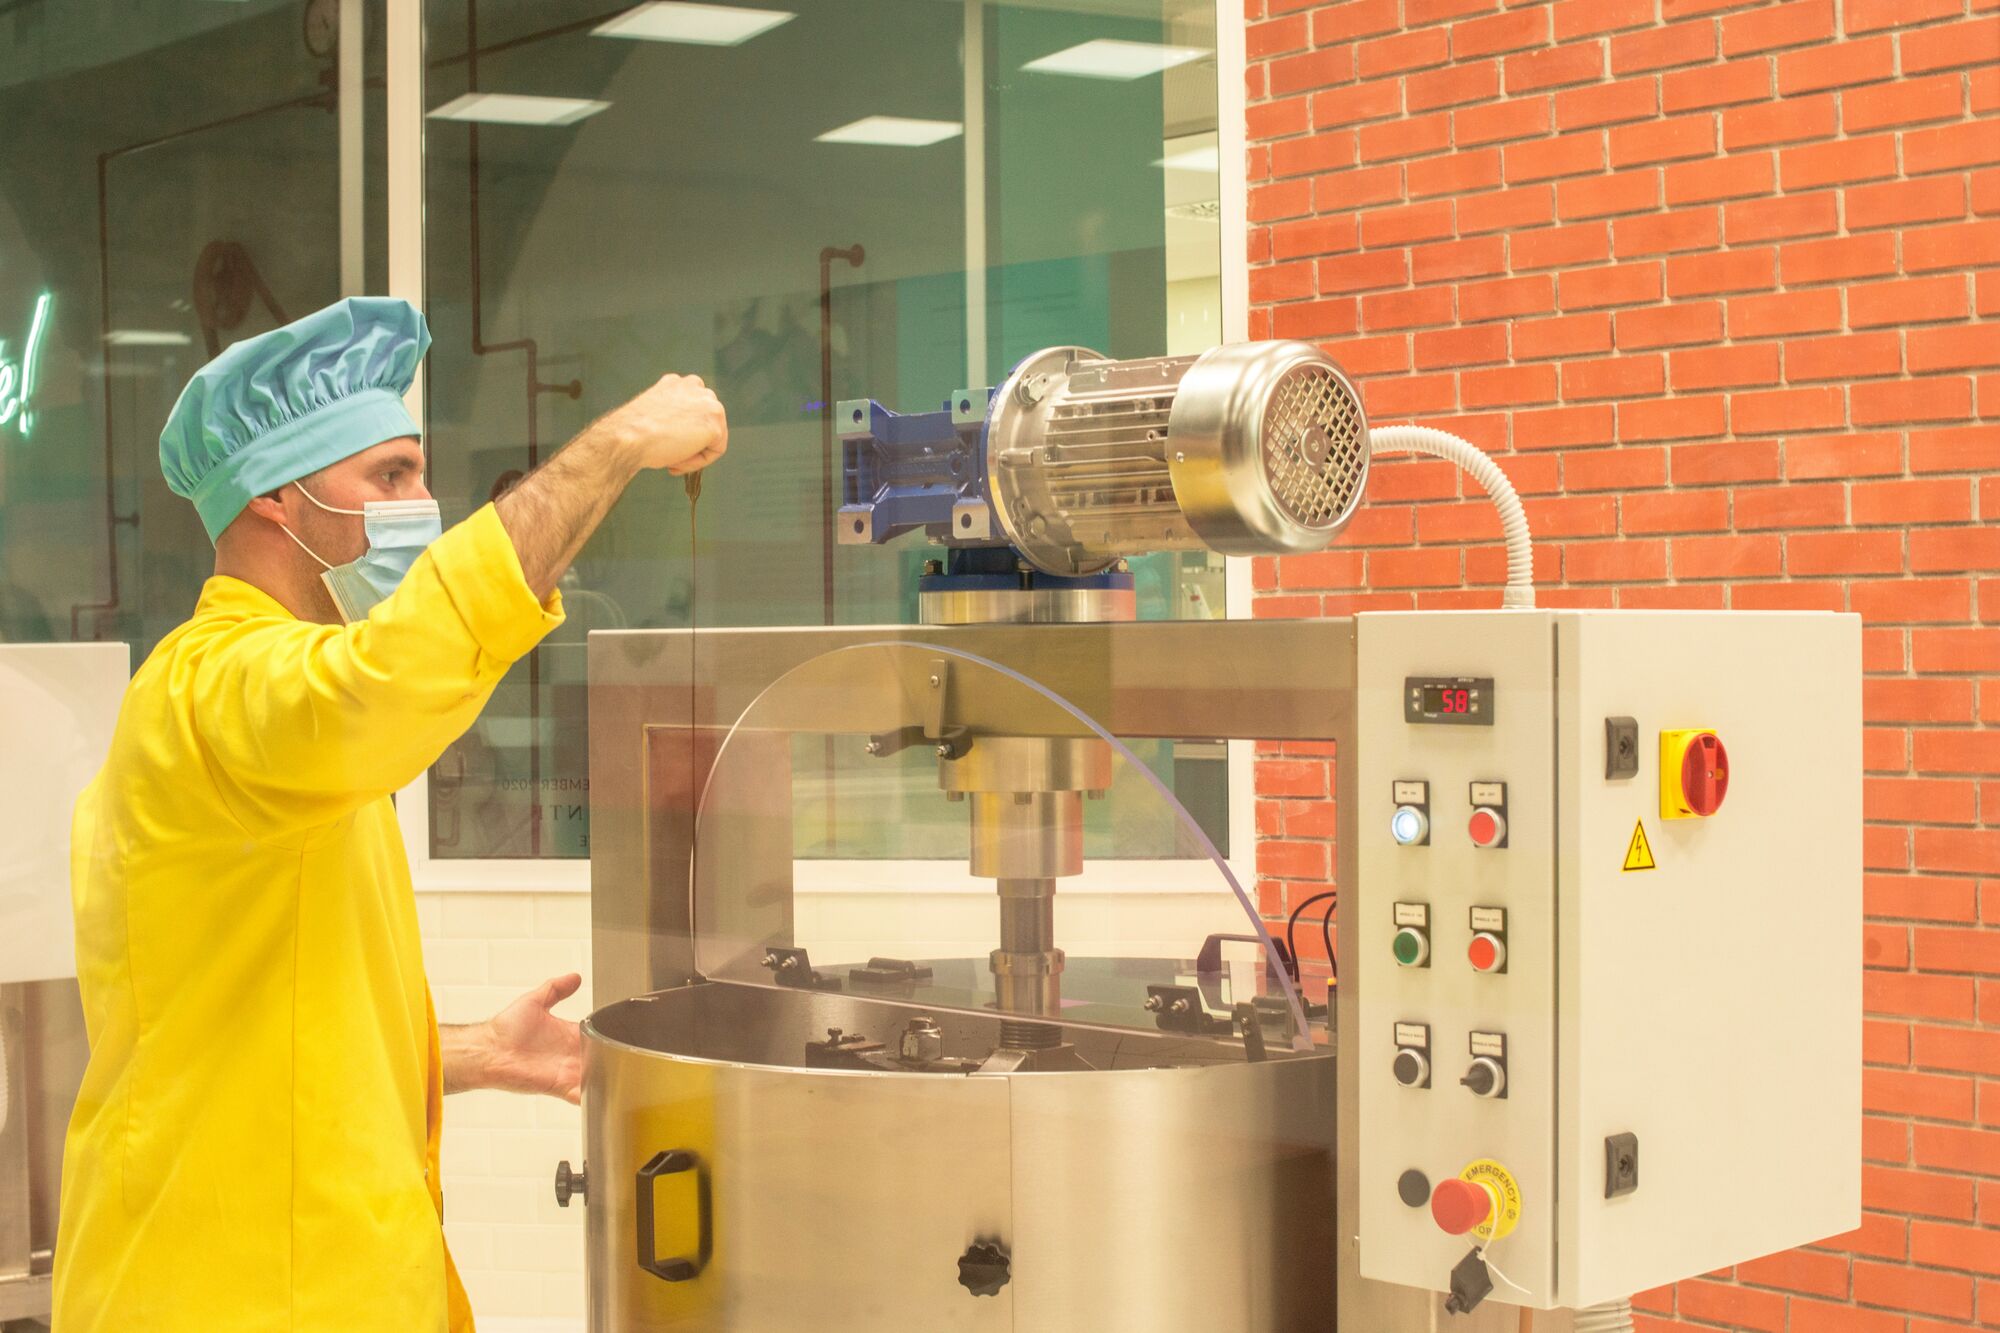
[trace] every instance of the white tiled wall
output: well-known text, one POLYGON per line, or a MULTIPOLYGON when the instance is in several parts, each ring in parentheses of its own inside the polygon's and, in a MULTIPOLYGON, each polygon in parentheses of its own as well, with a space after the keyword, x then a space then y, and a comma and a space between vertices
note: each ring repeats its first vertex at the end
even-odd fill
MULTIPOLYGON (((582 1162, 582 1130, 579 1109, 549 1098, 476 1091, 446 1098, 443 1161, 447 1238, 484 1333, 573 1333, 583 1327, 583 1207, 558 1208, 551 1187, 556 1161, 582 1162)), ((553 976, 576 970, 586 977, 582 990, 555 1010, 562 1017, 578 1021, 590 1011, 589 896, 581 893, 489 894, 452 892, 418 895, 427 966, 441 1023, 481 1022, 523 992, 553 976)))

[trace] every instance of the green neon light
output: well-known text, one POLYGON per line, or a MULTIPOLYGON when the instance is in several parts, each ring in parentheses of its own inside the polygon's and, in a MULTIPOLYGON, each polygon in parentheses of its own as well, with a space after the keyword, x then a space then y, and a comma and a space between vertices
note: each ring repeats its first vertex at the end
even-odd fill
POLYGON ((41 350, 52 309, 52 293, 44 292, 38 296, 21 359, 17 362, 6 356, 6 342, 0 339, 0 427, 12 422, 24 440, 31 435, 34 423, 32 401, 41 350))

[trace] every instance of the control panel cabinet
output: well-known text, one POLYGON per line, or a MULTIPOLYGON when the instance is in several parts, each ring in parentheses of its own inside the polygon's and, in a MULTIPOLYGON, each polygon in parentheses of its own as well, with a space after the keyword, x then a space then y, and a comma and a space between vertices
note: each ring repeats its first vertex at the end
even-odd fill
POLYGON ((1861 680, 1859 620, 1823 613, 1546 611, 1370 613, 1356 617, 1358 745, 1357 815, 1359 1007, 1360 1269, 1364 1277, 1444 1292, 1467 1253, 1482 1246, 1501 1301, 1543 1308, 1586 1306, 1849 1230, 1860 1223, 1861 911, 1861 680))

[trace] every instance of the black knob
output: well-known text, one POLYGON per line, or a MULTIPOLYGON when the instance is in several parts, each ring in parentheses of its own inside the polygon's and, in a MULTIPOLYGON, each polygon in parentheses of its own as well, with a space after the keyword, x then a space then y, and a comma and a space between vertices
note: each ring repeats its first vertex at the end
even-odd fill
POLYGON ((587 1201, 586 1184, 586 1170, 582 1168, 572 1169, 567 1160, 559 1161, 555 1172, 554 1187, 555 1197, 559 1206, 567 1208, 572 1197, 587 1201))
POLYGON ((1398 1083, 1406 1087, 1417 1087, 1425 1084, 1429 1075, 1428 1061, 1421 1052, 1410 1048, 1403 1048, 1398 1051, 1393 1063, 1393 1073, 1398 1083))
POLYGON ((996 1295, 1010 1280, 1010 1260, 1008 1255, 995 1244, 975 1241, 958 1260, 959 1273, 958 1280, 974 1297, 996 1295))
POLYGON ((1477 1096, 1485 1098, 1494 1096, 1499 1089, 1500 1073, 1499 1067, 1492 1060, 1482 1057, 1474 1060, 1459 1082, 1477 1096))
POLYGON ((1431 1197, 1431 1187, 1428 1178, 1421 1170, 1409 1169, 1402 1173, 1398 1180, 1397 1186, 1399 1198, 1407 1206, 1414 1208, 1426 1205, 1431 1197))

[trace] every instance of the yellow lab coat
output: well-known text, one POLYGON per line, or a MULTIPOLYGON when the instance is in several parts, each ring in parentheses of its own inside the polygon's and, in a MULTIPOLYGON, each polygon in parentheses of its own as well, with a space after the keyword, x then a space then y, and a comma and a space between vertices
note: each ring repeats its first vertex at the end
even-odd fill
POLYGON ((163 640, 130 682, 105 767, 79 800, 72 831, 77 960, 92 1054, 67 1137, 53 1296, 59 1333, 208 1333, 212 1330, 470 1331, 473 1318, 443 1242, 439 1168, 442 1074, 407 862, 390 798, 470 725, 507 668, 562 618, 558 596, 538 604, 491 506, 441 536, 366 621, 343 627, 300 622, 255 586, 224 576, 208 580, 192 619, 163 640))

